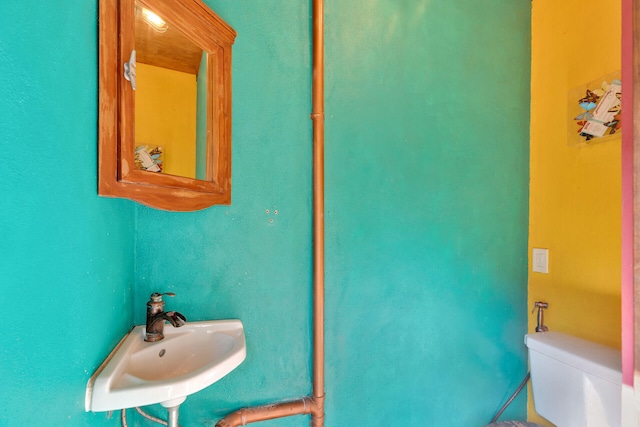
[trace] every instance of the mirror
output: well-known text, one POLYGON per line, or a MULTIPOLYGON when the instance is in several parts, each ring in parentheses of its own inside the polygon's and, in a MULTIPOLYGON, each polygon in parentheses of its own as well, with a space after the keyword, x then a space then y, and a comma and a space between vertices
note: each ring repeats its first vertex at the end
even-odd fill
POLYGON ((145 7, 138 0, 135 7, 136 89, 134 93, 135 101, 135 142, 134 153, 136 169, 205 180, 206 176, 203 162, 197 163, 197 158, 206 159, 206 90, 207 80, 206 53, 174 26, 170 26, 163 17, 145 7))
POLYGON ((154 208, 176 211, 188 211, 202 209, 215 204, 229 204, 231 194, 231 46, 236 36, 236 32, 200 0, 100 0, 100 80, 99 143, 99 195, 128 198, 154 208))

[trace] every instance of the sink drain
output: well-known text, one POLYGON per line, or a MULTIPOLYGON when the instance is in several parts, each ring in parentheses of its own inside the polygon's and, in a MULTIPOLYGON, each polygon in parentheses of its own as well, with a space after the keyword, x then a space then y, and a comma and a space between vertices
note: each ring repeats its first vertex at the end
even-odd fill
POLYGON ((163 349, 159 352, 159 357, 163 357, 165 355, 166 351, 167 350, 163 349))

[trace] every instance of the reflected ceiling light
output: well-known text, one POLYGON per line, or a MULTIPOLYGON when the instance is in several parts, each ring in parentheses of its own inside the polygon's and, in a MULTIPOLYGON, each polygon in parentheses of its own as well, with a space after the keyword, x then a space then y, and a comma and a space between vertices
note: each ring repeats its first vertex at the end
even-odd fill
POLYGON ((149 25, 155 30, 162 33, 168 29, 168 24, 159 16, 155 13, 145 8, 142 8, 141 11, 142 16, 145 21, 149 25))

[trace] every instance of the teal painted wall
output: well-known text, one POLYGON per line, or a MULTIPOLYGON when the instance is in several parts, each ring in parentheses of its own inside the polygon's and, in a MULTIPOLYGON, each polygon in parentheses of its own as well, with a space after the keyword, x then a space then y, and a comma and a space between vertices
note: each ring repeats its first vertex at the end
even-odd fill
MULTIPOLYGON (((135 320, 144 323, 145 303, 152 291, 174 291, 177 296, 167 301, 167 307, 181 312, 190 320, 218 318, 238 318, 243 321, 247 342, 247 359, 237 370, 211 387, 190 397, 180 410, 183 425, 212 425, 226 413, 252 403, 270 403, 275 400, 297 398, 310 394, 310 362, 311 200, 310 41, 310 3, 273 0, 241 3, 227 0, 207 3, 239 33, 233 47, 233 185, 231 206, 214 206, 196 213, 168 213, 141 207, 137 211, 135 320)), ((270 422, 275 426, 308 425, 304 417, 270 422)))
POLYGON ((206 180, 206 164, 207 158, 206 154, 207 130, 207 110, 206 106, 207 98, 207 55, 203 54, 200 63, 198 74, 196 78, 197 85, 196 114, 196 179, 206 180))
MULTIPOLYGON (((375 426, 394 425, 468 426, 486 424, 526 374, 526 355, 522 337, 526 331, 527 211, 528 196, 529 2, 485 1, 450 2, 435 0, 400 4, 390 1, 344 2, 326 1, 327 59, 327 189, 327 425, 375 426)), ((208 2, 240 33, 234 47, 233 204, 190 214, 169 214, 144 208, 137 209, 136 320, 143 321, 144 301, 153 290, 170 290, 179 294, 170 304, 192 319, 236 317, 244 320, 249 354, 243 365, 215 386, 190 398, 182 409, 182 420, 197 425, 211 425, 226 412, 248 405, 301 397, 310 393, 311 183, 309 56, 310 2, 261 1, 259 14, 253 5, 220 0, 208 2)), ((505 416, 525 419, 525 399, 517 399, 505 416)), ((275 426, 307 426, 305 416, 263 423, 275 426)))
MULTIPOLYGON (((233 204, 193 213, 169 213, 96 196, 96 78, 70 79, 71 75, 96 76, 96 1, 68 0, 63 7, 29 1, 3 6, 0 16, 0 112, 3 233, 2 257, 3 303, 16 321, 2 337, 0 394, 12 396, 0 412, 0 425, 36 425, 46 418, 51 425, 119 425, 118 420, 83 412, 84 383, 131 323, 144 322, 144 303, 153 290, 177 292, 167 305, 191 319, 242 318, 249 348, 246 362, 215 385, 189 398, 181 408, 181 425, 212 425, 224 414, 240 407, 309 395, 311 384, 311 241, 310 2, 207 0, 237 31, 233 69, 233 204), (43 336, 24 313, 54 311, 56 316, 44 316, 53 336, 43 336)), ((530 2, 498 0, 448 2, 444 0, 343 2, 326 0, 327 60, 326 150, 327 298, 327 426, 464 426, 485 424, 526 374, 526 360, 522 337, 526 330, 529 38, 530 2)), ((283 427, 308 425, 304 416, 258 424, 283 427)), ((518 398, 506 416, 525 418, 525 401, 518 398)), ((130 411, 130 425, 149 426, 130 411)))
POLYGON ((86 381, 132 324, 131 290, 134 283, 134 203, 126 201, 102 199, 97 196, 97 2, 82 0, 47 2, 29 0, 22 2, 4 2, 0 8, 0 302, 4 328, 0 336, 0 395, 4 401, 0 408, 0 425, 10 427, 49 425, 60 426, 115 425, 114 419, 108 422, 105 414, 84 413, 84 394, 86 381))
MULTIPOLYGON (((481 426, 487 423, 526 375, 526 354, 523 339, 526 329, 527 246, 530 23, 530 1, 473 0, 465 1, 427 0, 408 2, 381 0, 361 3, 329 1, 327 7, 327 262, 328 425, 395 426, 481 426)), ((526 419, 524 395, 511 405, 503 419, 526 419)))

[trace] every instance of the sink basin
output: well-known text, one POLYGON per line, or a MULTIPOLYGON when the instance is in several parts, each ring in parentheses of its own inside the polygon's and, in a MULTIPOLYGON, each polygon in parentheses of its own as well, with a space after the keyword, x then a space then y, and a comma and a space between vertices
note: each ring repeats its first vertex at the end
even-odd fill
POLYGON ((116 410, 159 403, 166 407, 173 407, 182 403, 188 395, 199 391, 221 379, 239 365, 246 357, 246 346, 243 326, 240 320, 215 320, 211 321, 189 322, 178 329, 168 324, 164 328, 164 339, 156 342, 144 342, 145 325, 135 326, 123 339, 107 358, 90 379, 87 385, 85 403, 85 410, 95 412, 116 410))

